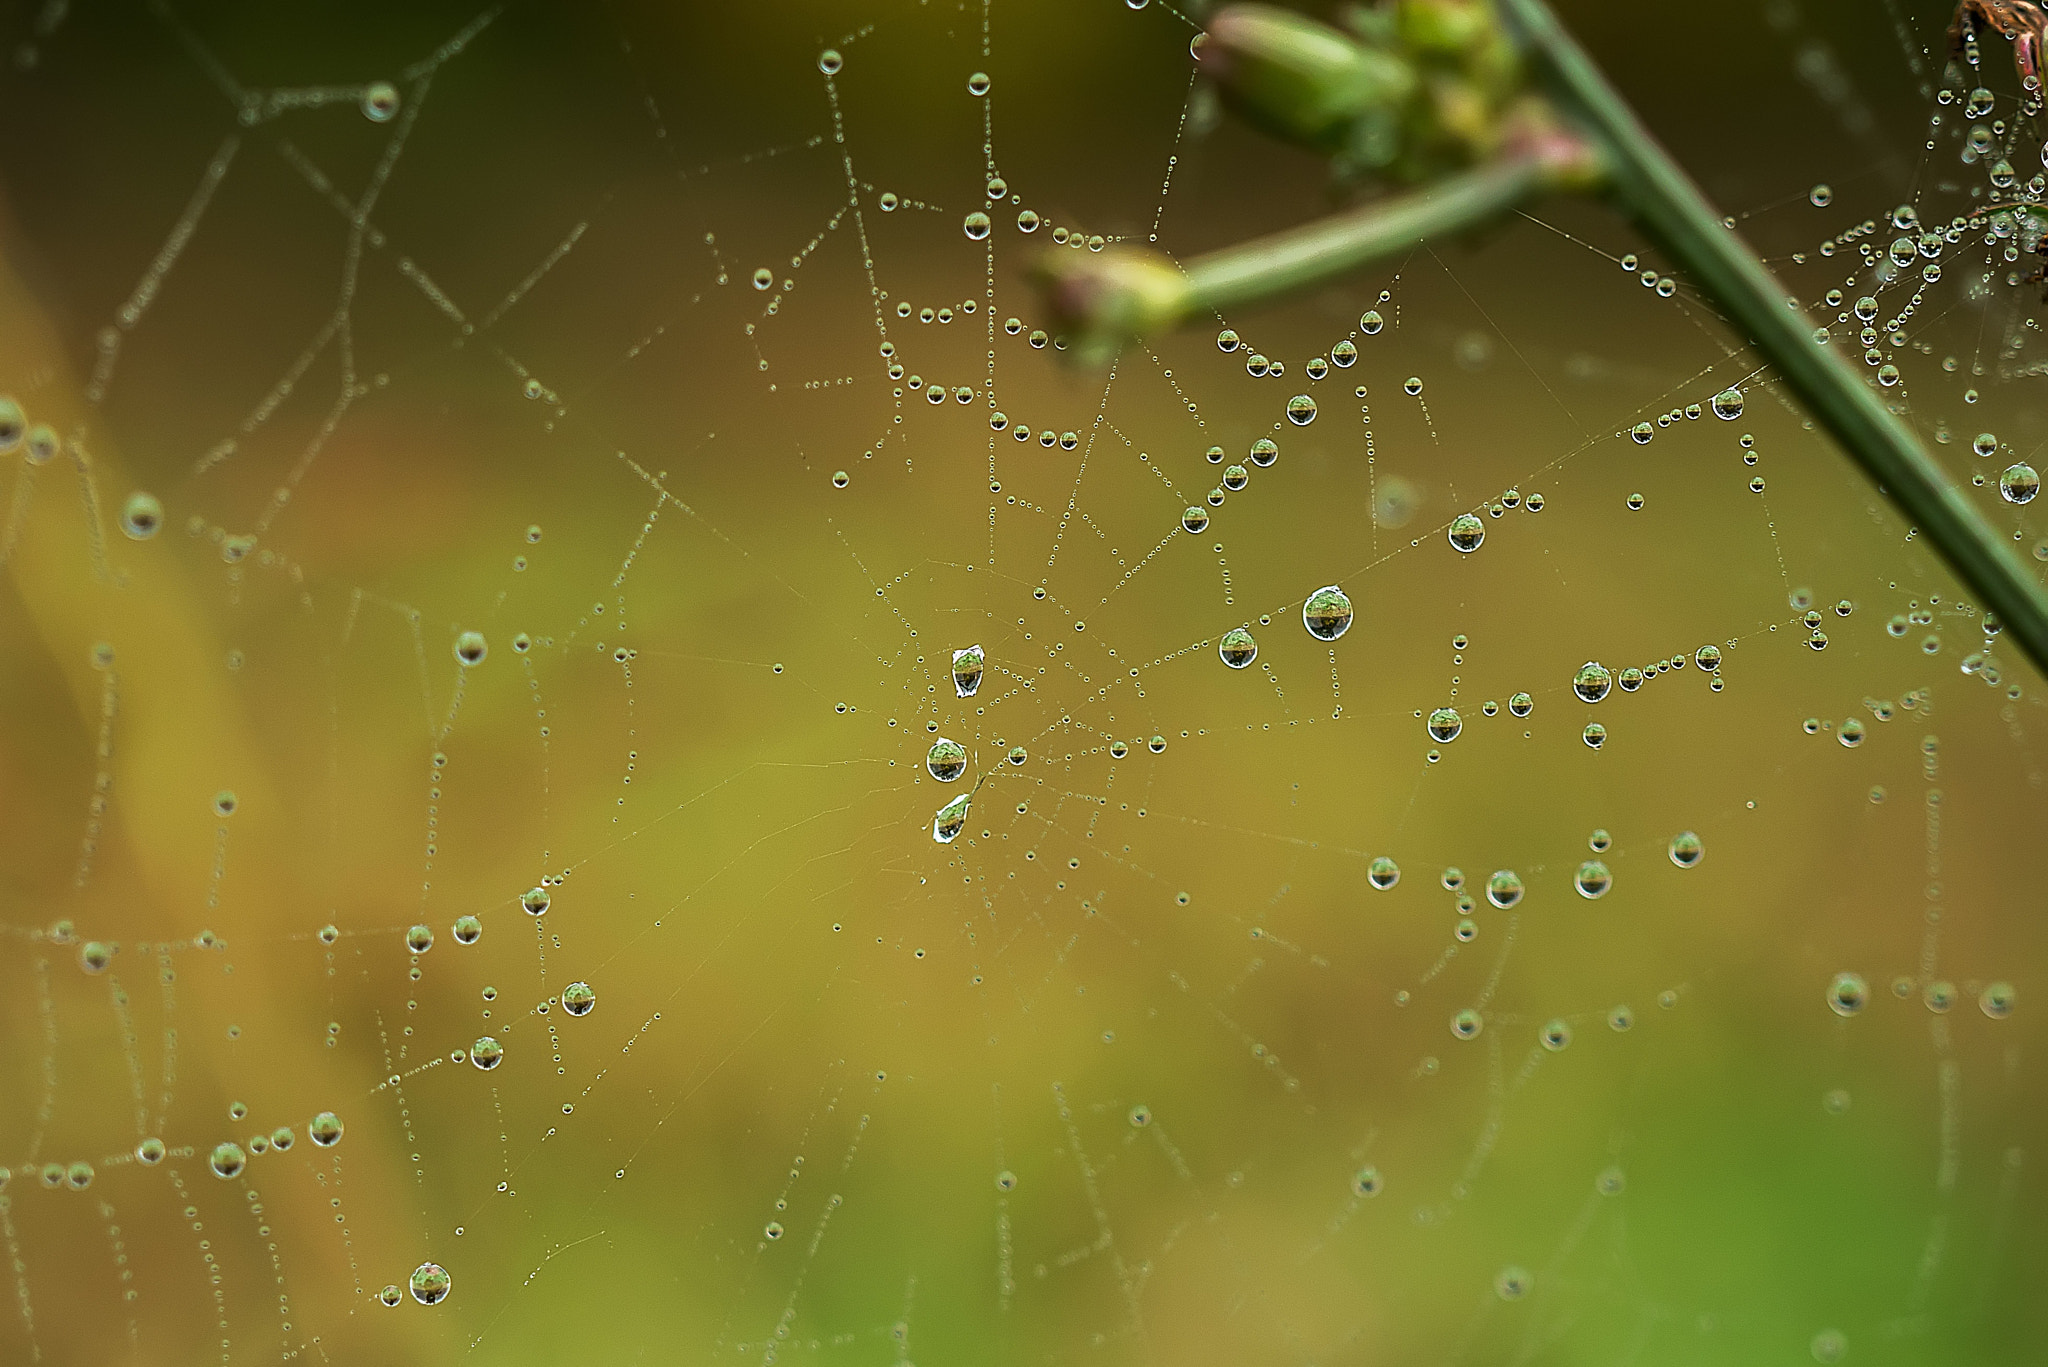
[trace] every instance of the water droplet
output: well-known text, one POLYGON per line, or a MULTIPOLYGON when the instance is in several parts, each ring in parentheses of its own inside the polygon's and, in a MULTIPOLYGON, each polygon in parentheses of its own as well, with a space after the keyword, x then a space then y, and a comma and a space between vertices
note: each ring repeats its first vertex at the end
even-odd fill
POLYGON ((1419 377, 1412 376, 1403 381, 1403 389, 1409 396, 1419 396, 1422 391, 1423 383, 1419 377))
POLYGON ((1829 985, 1827 996, 1828 1004, 1838 1015, 1847 1016, 1854 1015, 1862 1009, 1868 1000, 1868 985, 1860 975, 1844 972, 1836 975, 1829 985))
POLYGON ((539 916, 545 913, 551 904, 551 895, 544 886, 534 886, 521 895, 521 904, 530 915, 539 916))
POLYGON ((1435 709, 1429 716, 1427 722, 1427 733, 1435 740, 1441 743, 1450 743, 1458 737, 1462 730, 1462 719, 1457 711, 1448 707, 1435 709))
POLYGON ((977 71, 971 74, 967 82, 967 88, 970 94, 976 97, 986 96, 991 87, 991 79, 986 73, 977 71))
POLYGON ((1486 889, 1487 900, 1499 909, 1510 909, 1520 901, 1524 894, 1524 883, 1513 870, 1498 870, 1489 877, 1486 889))
POLYGON ((982 647, 977 644, 952 652, 952 672, 957 696, 963 698, 975 696, 982 681, 985 661, 982 647))
POLYGON ((561 993, 562 1006, 569 1015, 579 1017, 589 1014, 594 1008, 596 996, 594 991, 587 982, 577 981, 566 986, 561 993))
POLYGON ((452 928, 453 938, 460 944, 467 945, 476 943, 481 936, 482 928, 480 920, 471 914, 458 917, 452 928))
POLYGON ((1544 1025, 1539 1033, 1539 1039, 1543 1047, 1549 1052, 1558 1052, 1569 1046, 1573 1037, 1573 1033, 1568 1023, 1561 1019, 1552 1019, 1544 1025))
POLYGON ((441 1266, 432 1262, 424 1262, 411 1274, 409 1285, 411 1295, 421 1305, 433 1305, 446 1298, 451 1288, 451 1277, 441 1266))
POLYGON ((141 541, 154 537, 161 528, 164 514, 161 502, 154 495, 138 490, 130 496, 124 505, 121 516, 122 531, 131 539, 141 541))
POLYGON ((343 1136, 344 1126, 340 1119, 332 1112, 320 1112, 310 1121, 307 1127, 308 1136, 316 1146, 331 1147, 337 1144, 343 1136))
POLYGON ((1451 1032, 1459 1039, 1468 1040, 1476 1037, 1483 1028, 1483 1019, 1478 1011, 1471 1008, 1466 1008, 1457 1012, 1452 1018, 1450 1025, 1451 1032))
POLYGON ((1255 658, 1259 649, 1249 630, 1241 627, 1226 632, 1219 642, 1219 656, 1225 664, 1234 669, 1246 668, 1255 658))
POLYGON ((1253 464, 1263 468, 1271 467, 1277 459, 1278 447, 1271 439, 1262 438, 1253 442, 1249 451, 1249 456, 1253 464))
POLYGON ((1582 731, 1582 740, 1589 748, 1598 749, 1603 746, 1607 735, 1606 727, 1598 722, 1586 725, 1582 731))
POLYGON ((1303 609, 1303 623, 1310 635, 1321 641, 1330 642, 1339 639, 1348 631, 1353 619, 1353 607, 1347 595, 1337 585, 1329 585, 1317 590, 1306 598, 1303 609))
POLYGON ((1612 885, 1612 876, 1608 866, 1599 861, 1586 861, 1579 866, 1574 879, 1575 886, 1580 895, 1590 900, 1595 900, 1605 895, 1612 885))
POLYGON ((1527 718, 1533 710, 1533 698, 1528 692, 1518 692, 1510 696, 1508 707, 1511 714, 1518 718, 1527 718))
POLYGON ((1340 368, 1348 368, 1354 364, 1358 354, 1356 346, 1348 340, 1341 340, 1330 349, 1330 361, 1340 368))
POLYGON ((1859 719, 1851 717, 1845 720, 1838 729, 1837 736, 1839 743, 1846 748, 1855 748, 1863 742, 1866 732, 1864 724, 1859 719))
POLYGON ((470 1050, 470 1060, 477 1069, 487 1071, 497 1067, 503 1058, 503 1047, 491 1036, 483 1036, 476 1040, 470 1050))
POLYGON ((1041 223, 1041 216, 1035 211, 1027 208, 1020 211, 1016 219, 1018 229, 1027 234, 1035 232, 1041 223))
POLYGON ((1384 324, 1384 320, 1377 309, 1366 311, 1360 318, 1360 329, 1368 335, 1374 335, 1380 332, 1384 324))
POLYGON ((956 781, 966 770, 968 757, 966 749, 957 742, 941 736, 931 747, 927 754, 926 763, 928 770, 937 781, 944 783, 956 781))
POLYGON ((1714 395, 1711 401, 1712 411, 1717 418, 1727 421, 1733 421, 1742 415, 1744 403, 1744 396, 1738 388, 1730 387, 1714 395))
POLYGON ((109 966, 113 953, 112 948, 103 942, 95 941, 87 941, 80 947, 78 958, 81 969, 90 974, 96 974, 103 971, 109 966))
POLYGON ((1711 672, 1719 670, 1722 653, 1719 647, 1711 644, 1700 646, 1695 653, 1695 663, 1702 670, 1711 672))
POLYGON ((422 924, 411 926, 406 935, 406 942, 411 952, 417 954, 429 951, 434 943, 434 934, 430 926, 422 924))
POLYGON ((1464 513, 1457 516, 1449 525, 1447 533, 1450 544, 1461 553, 1469 553, 1475 550, 1483 543, 1486 534, 1484 524, 1476 514, 1464 513))
POLYGON ((2002 1019, 2010 1015, 2016 1000, 2016 991, 2011 983, 1998 980, 1985 987, 1979 997, 1979 1008, 1985 1016, 1994 1019, 2002 1019))
POLYGON ((2009 503, 2023 505, 2033 500, 2040 491, 2040 476, 2032 466, 2022 463, 2015 463, 2007 468, 2000 476, 1999 487, 2001 496, 2009 503))
POLYGON ((209 1158, 209 1165, 214 1173, 222 1179, 232 1179, 242 1172, 246 1164, 246 1156, 241 1147, 230 1141, 216 1145, 209 1158))
POLYGON ((487 654, 487 642, 480 632, 466 631, 458 636, 454 646, 456 658, 465 667, 473 666, 481 663, 487 654))
POLYGON ((1693 832, 1685 831, 1673 836, 1669 843, 1668 852, 1671 862, 1679 868, 1688 869, 1699 864, 1703 856, 1703 845, 1700 838, 1693 832))
POLYGON ((1612 674, 1597 661, 1587 661, 1574 677, 1573 688, 1576 695, 1586 703, 1598 703, 1608 695, 1612 684, 1612 674))
POLYGON ((1371 861, 1368 868, 1368 882, 1374 888, 1380 890, 1392 889, 1400 880, 1400 870, 1396 862, 1392 858, 1385 856, 1378 856, 1371 861))
POLYGON ((986 239, 990 235, 992 224, 988 213, 977 210, 966 215, 963 221, 963 231, 970 240, 979 241, 986 239))
POLYGON ((1383 1179, 1378 1169, 1373 1166, 1367 1166, 1358 1170, 1351 1179, 1351 1188, 1356 1197, 1369 1198, 1377 1195, 1383 1188, 1383 1179))
POLYGON ((971 793, 962 793, 944 805, 935 815, 932 826, 932 835, 935 842, 944 844, 952 842, 964 828, 969 811, 971 793))
POLYGON ((1824 183, 1813 186, 1809 193, 1809 202, 1815 207, 1827 207, 1833 200, 1833 191, 1829 185, 1824 183))
POLYGON ((1311 396, 1302 393, 1289 399, 1286 406, 1286 416, 1294 425, 1305 427, 1314 421, 1317 411, 1317 405, 1311 396))
POLYGON ((377 81, 366 86, 361 98, 361 111, 366 118, 374 122, 386 122, 396 114, 400 105, 400 94, 394 85, 387 81, 377 81))
POLYGON ((1630 430, 1630 436, 1637 444, 1646 445, 1652 440, 1655 434, 1655 430, 1651 423, 1645 421, 1635 424, 1630 430))
POLYGON ((1206 530, 1210 521, 1210 515, 1207 509, 1198 505, 1194 505, 1184 509, 1180 523, 1189 534, 1198 534, 1206 530))
POLYGON ((1225 328, 1218 333, 1216 341, 1220 350, 1225 353, 1234 352, 1240 344, 1241 339, 1238 333, 1233 329, 1225 328))

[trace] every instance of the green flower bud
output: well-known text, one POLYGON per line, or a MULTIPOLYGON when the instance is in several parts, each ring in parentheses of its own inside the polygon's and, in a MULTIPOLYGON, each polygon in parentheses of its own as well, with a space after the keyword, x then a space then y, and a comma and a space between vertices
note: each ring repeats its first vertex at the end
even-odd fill
POLYGON ((1098 254, 1056 251, 1039 260, 1033 271, 1052 311, 1058 330, 1070 336, 1082 360, 1106 361, 1125 340, 1167 330, 1183 320, 1192 297, 1187 280, 1168 257, 1151 249, 1117 246, 1098 254))
POLYGON ((1359 123, 1390 115, 1408 101, 1416 88, 1416 75, 1401 57, 1360 43, 1337 29, 1271 5, 1244 4, 1228 7, 1216 15, 1195 48, 1201 70, 1213 79, 1232 110, 1271 135, 1329 152, 1344 151, 1355 143, 1359 123))

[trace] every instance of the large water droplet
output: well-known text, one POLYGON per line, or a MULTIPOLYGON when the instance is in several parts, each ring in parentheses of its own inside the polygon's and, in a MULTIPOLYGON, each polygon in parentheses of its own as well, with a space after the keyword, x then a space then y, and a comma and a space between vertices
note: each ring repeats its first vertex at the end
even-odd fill
POLYGON ((231 1179, 239 1175, 246 1165, 246 1156, 241 1147, 231 1141, 221 1143, 213 1149, 209 1158, 209 1165, 214 1173, 222 1179, 231 1179))
POLYGON ((365 87, 361 99, 361 110, 364 116, 375 123, 389 121, 397 112, 400 104, 400 94, 394 85, 387 81, 376 81, 365 87))
POLYGON ((1866 982, 1859 974, 1844 972, 1836 975, 1829 985, 1827 996, 1829 1006, 1838 1014, 1844 1016, 1854 1015, 1861 1010, 1868 1000, 1868 987, 1866 982))
POLYGON ((1744 396, 1738 388, 1730 387, 1714 395, 1711 401, 1712 411, 1716 417, 1723 420, 1732 421, 1740 417, 1743 411, 1744 396))
POLYGON ((1486 534, 1484 524, 1476 514, 1465 513, 1457 516, 1449 525, 1447 533, 1450 544, 1457 550, 1464 553, 1475 551, 1483 543, 1486 534))
POLYGON ((1219 656, 1225 664, 1234 669, 1246 668, 1256 657, 1259 647, 1248 629, 1241 627, 1226 632, 1219 642, 1219 656))
POLYGON ((451 1277, 441 1266, 432 1262, 423 1262, 411 1275, 409 1285, 413 1298, 422 1305, 433 1305, 446 1298, 451 1288, 451 1277))
POLYGON ((970 807, 971 793, 963 793, 944 805, 935 815, 932 826, 932 835, 935 842, 943 844, 952 842, 964 828, 970 807))
POLYGON ((975 696, 983 677, 984 657, 982 648, 978 644, 952 652, 952 670, 957 696, 962 698, 975 696))
POLYGON ((1999 487, 2001 495, 2008 503, 2025 504, 2033 500, 2040 491, 2040 476, 2032 466, 2022 463, 2015 463, 2007 468, 2000 476, 1999 487))
POLYGON ((1673 864, 1681 868, 1693 868, 1703 859, 1703 844, 1694 832, 1686 831, 1673 836, 1669 845, 1669 856, 1673 864))
POLYGON ((930 748, 926 760, 928 770, 935 779, 941 782, 953 782, 960 778, 966 769, 968 756, 964 747, 951 739, 941 737, 930 748))
POLYGON ((1347 632, 1353 620, 1353 608, 1348 596, 1336 585, 1322 587, 1310 595, 1304 603, 1303 618, 1305 628, 1316 639, 1328 642, 1337 640, 1347 632))
POLYGON ((154 495, 139 491, 132 494, 124 505, 121 516, 122 531, 131 539, 141 541, 153 537, 161 528, 164 514, 161 502, 154 495))

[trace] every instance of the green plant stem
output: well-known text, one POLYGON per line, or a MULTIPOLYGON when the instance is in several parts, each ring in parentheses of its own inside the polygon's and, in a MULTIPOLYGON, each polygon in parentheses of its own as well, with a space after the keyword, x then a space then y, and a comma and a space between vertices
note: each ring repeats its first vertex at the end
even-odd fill
POLYGON ((1720 218, 1541 0, 1497 0, 1503 12, 1521 33, 1527 52, 1562 106, 1585 120, 1607 149, 1612 182, 1641 229, 1686 270, 1697 285, 1721 306, 1801 400, 1891 500, 1921 528, 1972 592, 1995 614, 2038 670, 2048 676, 2048 595, 1920 444, 1916 436, 1830 347, 1813 342, 1813 322, 1785 298, 1781 288, 1720 218))
POLYGON ((1190 315, 1233 307, 1318 282, 1406 249, 1427 238, 1461 230, 1506 211, 1532 194, 1544 175, 1540 161, 1532 156, 1509 156, 1462 173, 1427 189, 1368 204, 1314 223, 1229 247, 1194 259, 1185 265, 1189 291, 1185 312, 1190 315))

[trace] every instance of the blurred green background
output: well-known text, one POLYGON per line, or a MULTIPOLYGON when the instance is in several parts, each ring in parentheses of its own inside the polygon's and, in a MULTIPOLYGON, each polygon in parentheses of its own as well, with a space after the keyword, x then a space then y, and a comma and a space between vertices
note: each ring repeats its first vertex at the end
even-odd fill
MULTIPOLYGON (((2029 1361, 2048 1348, 2041 1225, 2042 692, 1901 521, 1691 295, 1644 287, 1660 263, 1599 205, 1570 203, 1081 372, 1034 343, 1030 260, 1097 234, 1190 254, 1314 216, 1333 202, 1321 165, 1234 126, 1190 75, 1197 10, 1117 1, 511 4, 24 4, 2 16, 0 386, 62 449, 6 454, 0 648, 0 1238, 0 1362, 1113 1362, 1731 1363, 2029 1361), (1280 449, 1191 536, 1179 517, 1267 435, 1280 449), (1302 598, 1337 583, 1357 616, 1333 650, 1301 630, 1302 598), (1663 671, 1589 706, 1570 687, 1585 660, 1663 671), (453 1278, 440 1304, 378 1300, 430 1261, 453 1278), (924 771, 939 734, 971 752, 956 786, 924 771), (1251 668, 1224 669, 1214 643, 1241 624, 1260 642, 1251 668), (980 693, 954 696, 951 651, 986 648, 980 693), (162 501, 160 533, 122 534, 134 491, 162 501), (935 844, 933 812, 971 787, 966 830, 935 844), (1471 510, 1488 534, 1461 556, 1442 529, 1471 510), (1738 421, 1683 414, 1739 383, 1738 421), (1860 1012, 1829 1007, 1840 973, 1868 982, 1860 1012), (1506 910, 1483 896, 1496 869, 1528 890, 1506 910), (1573 890, 1590 859, 1613 871, 1598 901, 1573 890), (1464 729, 1440 744, 1422 719, 1448 705, 1464 729), (229 1180, 208 1166, 223 1141, 248 1155, 229 1180), (1347 338, 1358 362, 1309 376, 1347 338)), ((1896 204, 1938 224, 1973 205, 1938 4, 1561 7, 1648 121, 1819 319, 1852 339, 1824 292, 1876 290, 1856 243, 1888 244, 1896 204)), ((2042 442, 2035 288, 1973 232, 1882 350, 1913 421, 2024 552, 2044 534, 1994 483, 2042 442)), ((2041 140, 1997 41, 1984 66, 2023 180, 2041 140)), ((1894 320, 1918 281, 1880 290, 1894 320)))

